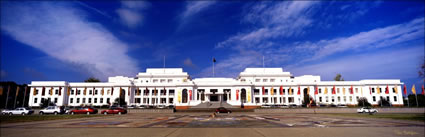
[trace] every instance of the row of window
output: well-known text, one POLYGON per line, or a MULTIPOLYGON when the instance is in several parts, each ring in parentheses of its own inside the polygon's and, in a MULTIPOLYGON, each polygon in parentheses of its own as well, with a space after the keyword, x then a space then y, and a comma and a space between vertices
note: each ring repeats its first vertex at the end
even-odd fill
MULTIPOLYGON (((82 101, 81 103, 86 103, 86 99, 87 101, 87 103, 92 103, 92 98, 86 98, 88 99, 84 98, 76 98, 76 102, 75 103, 78 103, 76 104, 80 103, 80 100, 82 101)), ((106 102, 104 102, 104 99, 103 98, 99 98, 100 103, 99 101, 99 103, 103 104, 103 103, 110 103, 110 98, 108 98, 107 97, 106 102)), ((93 98, 93 103, 98 103, 98 98, 93 98)), ((70 104, 74 103, 74 102, 74 98, 70 98, 69 104, 70 102, 70 104)))
MULTIPOLYGON (((153 79, 152 82, 155 83, 173 83, 173 79, 153 79)), ((142 83, 146 82, 144 83, 149 83, 149 80, 144 81, 144 80, 139 81, 142 83)))
MULTIPOLYGON (((51 94, 50 91, 50 90, 45 91, 47 90, 45 90, 41 92, 42 96, 45 96, 47 91, 48 94, 56 95, 60 95, 59 91, 57 88, 56 91, 55 89, 53 93, 53 90, 51 94)), ((34 92, 34 95, 38 95, 39 91, 37 88, 34 92)))
MULTIPOLYGON (((150 104, 150 102, 152 102, 151 104, 157 104, 159 103, 164 104, 168 101, 166 100, 167 98, 159 98, 161 99, 154 98, 148 99, 150 98, 135 98, 135 103, 140 104, 143 99, 143 104, 150 104)), ((172 98, 168 98, 169 103, 169 104, 173 104, 174 103, 174 99, 172 98)))
MULTIPOLYGON (((41 98, 41 100, 42 101, 38 102, 38 98, 34 98, 34 104, 40 103, 44 102, 44 101, 46 98, 41 98)), ((53 98, 53 103, 58 103, 58 98, 53 98)), ((49 100, 51 100, 51 98, 47 98, 49 100)))

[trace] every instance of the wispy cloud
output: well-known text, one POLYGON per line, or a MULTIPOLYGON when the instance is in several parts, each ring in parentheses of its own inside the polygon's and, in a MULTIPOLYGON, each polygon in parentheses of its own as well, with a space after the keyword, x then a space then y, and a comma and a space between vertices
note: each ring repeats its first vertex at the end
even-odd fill
POLYGON ((146 9, 150 7, 150 3, 149 3, 145 1, 121 1, 121 8, 117 9, 116 12, 119 15, 121 23, 122 23, 130 28, 134 28, 138 26, 142 23, 143 19, 142 10, 146 9))
POLYGON ((1 6, 1 30, 16 40, 27 45, 38 49, 46 54, 59 60, 73 64, 79 64, 76 66, 81 66, 91 74, 105 80, 107 76, 122 75, 134 75, 138 72, 137 62, 132 58, 127 55, 128 49, 128 45, 116 38, 112 33, 107 30, 100 24, 92 22, 85 18, 86 13, 81 10, 77 9, 75 5, 64 2, 3 2, 1 6))
POLYGON ((187 1, 185 9, 181 16, 182 20, 188 19, 190 17, 206 9, 217 2, 214 1, 187 1))

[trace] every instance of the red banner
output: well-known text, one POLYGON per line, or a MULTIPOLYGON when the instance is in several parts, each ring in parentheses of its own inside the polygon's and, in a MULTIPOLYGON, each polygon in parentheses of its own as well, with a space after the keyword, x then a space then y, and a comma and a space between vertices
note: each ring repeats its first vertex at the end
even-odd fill
POLYGON ((298 90, 297 95, 300 95, 301 92, 299 91, 301 90, 300 87, 301 86, 298 86, 298 90))
MULTIPOLYGON (((263 85, 262 87, 262 92, 264 96, 265 94, 265 89, 263 85)), ((237 89, 237 91, 238 91, 238 90, 237 89)))
POLYGON ((191 100, 192 96, 192 90, 189 90, 189 102, 191 100))
POLYGON ((388 94, 389 94, 389 89, 388 85, 387 85, 385 93, 388 94))
POLYGON ((404 89, 402 90, 404 90, 404 94, 407 95, 406 85, 404 85, 404 89))
POLYGON ((283 86, 280 86, 280 95, 283 95, 283 86))
POLYGON ((335 84, 332 89, 332 94, 336 94, 335 84))
MULTIPOLYGON (((237 88, 236 93, 236 100, 239 100, 239 90, 237 88)), ((263 86, 263 88, 264 88, 264 87, 263 86)))

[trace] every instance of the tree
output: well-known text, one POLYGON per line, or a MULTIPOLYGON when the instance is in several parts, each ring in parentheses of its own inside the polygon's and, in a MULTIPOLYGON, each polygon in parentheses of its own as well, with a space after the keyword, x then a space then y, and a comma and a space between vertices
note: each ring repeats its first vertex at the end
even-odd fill
POLYGON ((424 58, 422 59, 424 59, 422 63, 419 72, 418 70, 419 77, 423 78, 425 82, 425 55, 424 58))
POLYGON ((40 105, 41 108, 44 108, 50 106, 55 106, 55 102, 54 104, 50 99, 45 99, 41 101, 39 105, 40 105))
MULTIPOLYGON (((414 94, 410 94, 409 96, 408 94, 408 99, 410 107, 414 107, 418 106, 416 104, 416 98, 414 94)), ((425 96, 421 94, 417 94, 418 104, 419 107, 424 107, 425 105, 425 96)), ((404 104, 407 105, 407 102, 404 104)))
POLYGON ((83 82, 100 82, 100 80, 96 78, 92 77, 91 77, 87 79, 83 82))
POLYGON ((384 98, 382 96, 378 102, 378 105, 381 106, 391 106, 391 102, 390 102, 384 98))
POLYGON ((363 97, 362 97, 357 100, 358 104, 358 106, 367 107, 372 105, 368 102, 367 98, 363 97))
POLYGON ((344 81, 344 79, 343 79, 341 74, 338 73, 335 77, 334 80, 337 81, 344 81))
POLYGON ((127 104, 127 102, 125 102, 124 98, 116 98, 113 103, 113 106, 126 106, 127 104))

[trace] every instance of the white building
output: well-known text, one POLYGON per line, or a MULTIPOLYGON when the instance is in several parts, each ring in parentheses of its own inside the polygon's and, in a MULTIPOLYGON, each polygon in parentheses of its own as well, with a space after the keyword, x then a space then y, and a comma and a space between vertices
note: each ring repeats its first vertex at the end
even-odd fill
POLYGON ((113 77, 109 77, 108 82, 90 83, 58 81, 33 81, 30 86, 31 90, 29 106, 39 106, 41 100, 48 99, 60 106, 79 106, 83 104, 96 106, 107 105, 119 97, 124 98, 127 103, 131 105, 173 105, 180 109, 195 107, 207 103, 226 103, 232 106, 250 108, 256 107, 267 104, 272 105, 301 105, 305 96, 310 96, 310 100, 315 100, 317 104, 330 104, 357 105, 357 99, 363 97, 367 98, 370 103, 377 105, 381 97, 390 101, 392 105, 403 105, 400 80, 371 80, 349 81, 321 81, 320 76, 304 75, 305 76, 294 77, 288 72, 284 72, 282 68, 246 68, 236 79, 232 78, 197 78, 192 80, 189 75, 180 68, 149 68, 144 72, 140 73, 134 78, 119 76, 113 77))

